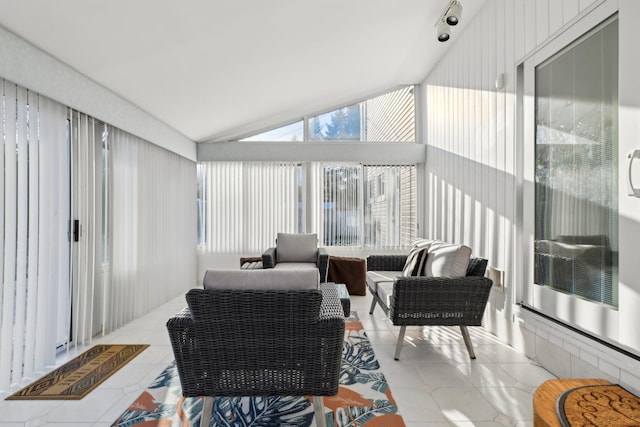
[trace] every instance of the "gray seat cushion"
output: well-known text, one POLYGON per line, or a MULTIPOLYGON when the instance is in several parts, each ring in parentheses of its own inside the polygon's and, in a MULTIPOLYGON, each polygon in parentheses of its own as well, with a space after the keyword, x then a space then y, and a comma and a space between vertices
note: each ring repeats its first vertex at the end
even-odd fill
POLYGON ((369 288, 373 293, 377 293, 378 291, 379 284, 384 283, 393 283, 397 276, 402 276, 402 271, 367 271, 366 276, 366 281, 369 288))
POLYGON ((274 266, 274 270, 313 270, 318 271, 318 267, 314 261, 314 263, 304 262, 285 262, 283 263, 279 263, 274 266))
POLYGON ((220 290, 225 289, 248 290, 274 290, 319 289, 319 273, 316 267, 313 269, 284 269, 280 270, 272 269, 225 270, 224 269, 212 270, 208 270, 205 274, 203 281, 203 285, 205 289, 215 289, 220 290))
POLYGON ((391 297, 393 293, 394 282, 382 282, 378 284, 378 289, 377 293, 379 297, 383 302, 387 308, 390 308, 391 301, 391 297))

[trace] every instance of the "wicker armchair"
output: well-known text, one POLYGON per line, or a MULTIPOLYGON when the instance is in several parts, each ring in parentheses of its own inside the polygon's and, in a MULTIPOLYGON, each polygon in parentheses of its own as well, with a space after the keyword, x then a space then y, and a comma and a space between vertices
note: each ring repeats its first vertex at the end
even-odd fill
POLYGON ((278 233, 275 247, 268 248, 262 255, 262 263, 264 269, 275 268, 288 268, 297 269, 315 265, 319 271, 321 283, 327 282, 328 269, 329 265, 329 255, 326 249, 317 246, 317 234, 278 233))
POLYGON ((343 311, 335 287, 321 286, 320 289, 300 290, 229 290, 191 289, 186 295, 188 307, 168 320, 167 326, 182 387, 183 397, 205 396, 201 425, 207 426, 211 415, 214 396, 266 396, 270 395, 297 396, 314 395, 316 425, 325 426, 322 396, 337 395, 345 327, 343 311))
POLYGON ((398 276, 394 278, 392 295, 389 299, 368 283, 369 289, 373 296, 370 312, 371 315, 378 303, 395 325, 401 326, 394 359, 399 359, 407 326, 459 326, 470 357, 475 360, 475 356, 467 326, 480 326, 493 281, 484 277, 487 260, 479 258, 472 258, 467 269, 467 275, 463 277, 403 277, 401 273, 407 257, 396 255, 376 255, 367 257, 367 271, 398 272, 398 276))

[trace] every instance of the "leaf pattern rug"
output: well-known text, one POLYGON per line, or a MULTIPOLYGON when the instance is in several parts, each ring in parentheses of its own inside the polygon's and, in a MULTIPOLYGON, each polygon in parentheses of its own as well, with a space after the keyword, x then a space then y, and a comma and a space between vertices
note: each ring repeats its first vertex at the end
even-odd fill
MULTIPOLYGON (((356 313, 352 312, 346 323, 339 391, 336 396, 324 397, 325 413, 327 424, 342 427, 404 427, 405 423, 399 413, 385 377, 375 356, 368 338, 356 313)), ((183 398, 174 360, 111 426, 126 427, 137 425, 141 427, 181 425, 185 427, 199 427, 203 402, 202 398, 183 398)), ((210 426, 239 427, 243 426, 264 427, 286 426, 291 427, 308 427, 315 426, 313 405, 311 396, 293 397, 266 396, 262 397, 221 397, 215 399, 210 426)))

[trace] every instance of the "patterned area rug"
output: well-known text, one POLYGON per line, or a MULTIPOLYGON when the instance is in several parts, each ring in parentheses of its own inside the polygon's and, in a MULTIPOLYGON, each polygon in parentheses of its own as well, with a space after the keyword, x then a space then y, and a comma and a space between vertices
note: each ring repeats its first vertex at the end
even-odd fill
MULTIPOLYGON (((404 427, 405 423, 400 415, 386 380, 356 313, 352 311, 352 316, 347 319, 339 391, 338 395, 324 398, 325 411, 327 424, 343 427, 404 427)), ((140 424, 146 427, 178 425, 199 427, 203 401, 199 398, 182 398, 177 370, 173 361, 160 375, 112 425, 112 427, 126 427, 140 424)), ((313 404, 310 396, 302 397, 240 397, 215 399, 211 426, 256 426, 269 427, 274 426, 306 427, 315 426, 313 404)))
POLYGON ((149 345, 96 345, 88 350, 19 391, 9 396, 4 400, 80 400, 116 372, 141 352, 149 345))

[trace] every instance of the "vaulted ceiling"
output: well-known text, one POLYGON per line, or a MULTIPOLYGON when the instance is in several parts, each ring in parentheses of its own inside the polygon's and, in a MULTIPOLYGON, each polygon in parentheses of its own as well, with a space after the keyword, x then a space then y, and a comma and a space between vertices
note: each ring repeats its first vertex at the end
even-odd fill
POLYGON ((0 0, 0 25, 126 99, 195 141, 223 140, 285 122, 309 113, 325 109, 408 84, 420 83, 480 7, 485 0, 461 0, 464 7, 462 20, 446 44, 436 41, 434 25, 449 0, 108 0, 0 0))

